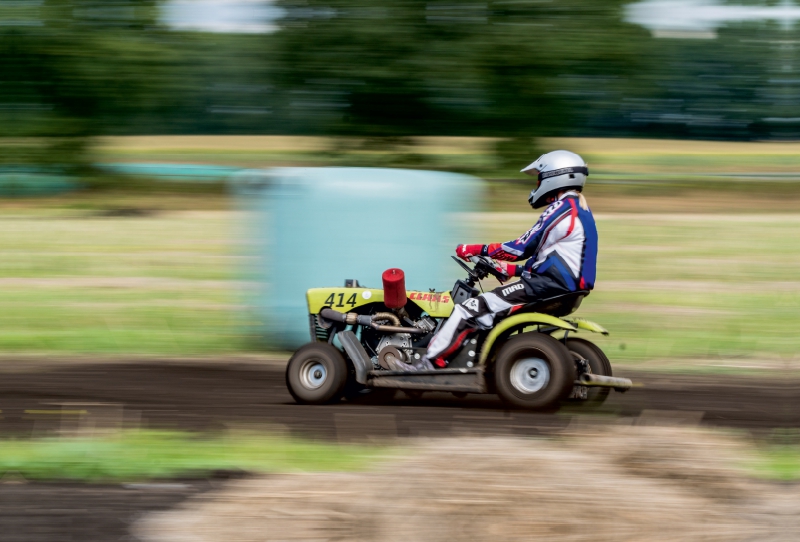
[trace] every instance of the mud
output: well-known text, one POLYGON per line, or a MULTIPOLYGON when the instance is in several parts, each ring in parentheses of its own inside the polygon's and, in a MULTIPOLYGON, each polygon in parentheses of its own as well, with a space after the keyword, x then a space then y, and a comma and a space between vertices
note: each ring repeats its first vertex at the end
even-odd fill
POLYGON ((400 392, 390 401, 369 400, 325 406, 296 406, 285 388, 283 369, 280 363, 263 364, 239 361, 231 363, 152 362, 144 363, 89 363, 32 371, 19 370, 0 375, 0 435, 29 436, 55 430, 62 424, 75 422, 57 414, 62 410, 83 410, 103 418, 99 423, 158 428, 211 431, 239 425, 277 426, 300 436, 336 440, 470 434, 528 436, 562 430, 577 416, 596 415, 600 418, 645 423, 650 419, 748 430, 756 437, 767 436, 777 429, 800 427, 800 411, 793 407, 800 402, 800 381, 721 375, 684 376, 617 370, 614 375, 633 378, 641 386, 622 394, 613 392, 601 410, 591 412, 568 404, 555 414, 510 410, 494 396, 471 395, 464 399, 441 393, 428 393, 415 400, 400 392))
POLYGON ((86 542, 104 542, 112 540, 136 540, 130 536, 132 525, 150 512, 170 509, 188 497, 213 487, 207 482, 172 483, 128 485, 34 484, 6 480, 0 482, 0 542, 51 542, 72 540, 86 542))

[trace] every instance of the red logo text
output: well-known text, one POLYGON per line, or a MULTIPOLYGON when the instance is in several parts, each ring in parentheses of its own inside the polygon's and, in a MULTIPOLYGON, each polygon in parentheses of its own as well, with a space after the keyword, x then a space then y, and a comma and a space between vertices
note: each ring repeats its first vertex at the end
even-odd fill
POLYGON ((450 303, 450 296, 445 294, 412 292, 409 296, 410 300, 421 301, 426 301, 434 303, 450 303))

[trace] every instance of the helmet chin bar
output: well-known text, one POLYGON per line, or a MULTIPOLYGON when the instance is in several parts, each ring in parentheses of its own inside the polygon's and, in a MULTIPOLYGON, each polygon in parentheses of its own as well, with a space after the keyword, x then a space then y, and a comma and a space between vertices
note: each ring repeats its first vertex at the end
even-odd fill
MULTIPOLYGON (((552 191, 540 199, 545 202, 540 207, 554 203, 558 198, 560 194, 565 193, 571 191, 582 192, 582 187, 578 186, 574 186, 570 187, 569 186, 558 189, 552 191)), ((531 205, 532 209, 536 210, 538 208, 534 205, 535 201, 534 197, 535 193, 535 190, 532 190, 527 202, 531 205)))
MULTIPOLYGON (((558 197, 558 193, 548 194, 544 199, 545 205, 549 205, 553 203, 558 197)), ((528 202, 532 209, 536 210, 538 208, 534 206, 534 199, 533 190, 528 199, 528 202)))

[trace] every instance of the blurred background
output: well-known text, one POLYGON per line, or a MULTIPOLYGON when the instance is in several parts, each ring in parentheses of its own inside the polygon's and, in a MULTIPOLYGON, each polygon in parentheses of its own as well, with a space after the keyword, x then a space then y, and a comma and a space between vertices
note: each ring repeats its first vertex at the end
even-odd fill
POLYGON ((593 171, 587 194, 599 219, 602 244, 598 289, 583 309, 613 329, 613 356, 623 362, 680 364, 693 368, 707 364, 780 365, 795 357, 798 219, 793 213, 800 195, 800 132, 797 36, 800 7, 785 3, 702 0, 399 2, 216 0, 7 0, 0 5, 0 191, 4 208, 0 293, 6 307, 0 328, 0 349, 7 352, 118 353, 202 353, 254 351, 269 347, 249 325, 246 252, 240 249, 253 235, 243 233, 226 179, 245 168, 332 166, 398 167, 467 173, 487 180, 480 214, 470 218, 481 243, 514 238, 537 218, 525 205, 530 183, 517 172, 542 152, 564 147, 583 154, 593 171))
MULTIPOLYGON (((424 211, 458 213, 464 243, 513 240, 538 218, 526 202, 532 183, 518 171, 542 153, 563 147, 583 155, 592 170, 585 193, 598 221, 600 252, 597 287, 578 313, 612 331, 598 340, 619 374, 649 379, 650 389, 635 391, 603 412, 613 416, 638 416, 649 409, 692 411, 688 418, 754 432, 770 442, 762 471, 784 480, 800 477, 796 415, 786 395, 798 370, 800 311, 800 3, 766 0, 184 0, 2 0, 0 9, 0 369, 19 373, 0 382, 0 435, 51 436, 66 428, 107 427, 107 414, 110 426, 204 431, 267 418, 311 438, 343 439, 349 422, 321 410, 307 419, 287 407, 280 371, 289 350, 267 333, 261 307, 262 265, 273 265, 285 274, 319 264, 328 274, 357 256, 347 251, 319 263, 312 248, 342 234, 357 243, 358 233, 327 230, 298 253, 273 255, 264 239, 286 237, 287 229, 252 216, 252 199, 236 182, 248 171, 292 167, 300 176, 317 167, 399 168, 458 174, 464 185, 424 211), (254 360, 275 373, 253 380, 254 360), (209 407, 204 401, 218 393, 227 403, 209 407), (273 389, 265 400, 260 384, 273 389)), ((188 469, 252 465, 252 469, 329 468, 331 463, 280 462, 339 453, 279 441, 278 462, 246 460, 267 444, 242 436, 234 459, 208 443, 209 463, 184 461, 156 470, 151 457, 191 448, 182 435, 137 435, 96 452, 48 446, 46 458, 25 443, 0 453, 0 471, 47 479, 124 479, 173 475, 188 469), (135 467, 121 471, 111 458, 127 450, 135 467)), ((446 236, 410 204, 391 206, 393 195, 376 184, 361 212, 392 216, 382 228, 412 232, 420 245, 437 246, 446 236)), ((498 425, 451 420, 435 430, 393 417, 373 422, 395 435, 445 434, 465 424, 478 433, 498 425)), ((447 247, 426 263, 436 284, 409 276, 409 287, 447 289, 459 275, 447 247)), ((505 418, 510 427, 569 424, 569 414, 546 418, 505 418)), ((298 221, 317 212, 311 203, 286 212, 298 221)), ((366 285, 379 284, 378 273, 355 277, 366 285)), ((413 267, 399 255, 386 266, 413 267)))

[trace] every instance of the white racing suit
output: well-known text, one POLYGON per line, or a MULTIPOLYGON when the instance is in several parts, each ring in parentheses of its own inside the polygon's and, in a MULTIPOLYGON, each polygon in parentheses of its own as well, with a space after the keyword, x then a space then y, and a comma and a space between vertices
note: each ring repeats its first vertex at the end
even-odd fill
POLYGON ((585 202, 576 191, 568 191, 546 209, 533 227, 517 239, 509 242, 484 245, 480 253, 498 260, 511 261, 529 260, 523 265, 509 265, 509 273, 522 278, 518 281, 506 284, 455 306, 450 317, 430 342, 423 363, 432 363, 437 367, 446 367, 449 357, 455 353, 468 336, 479 329, 490 329, 496 321, 535 301, 578 290, 591 290, 595 283, 597 251, 597 233, 593 217, 585 202))

